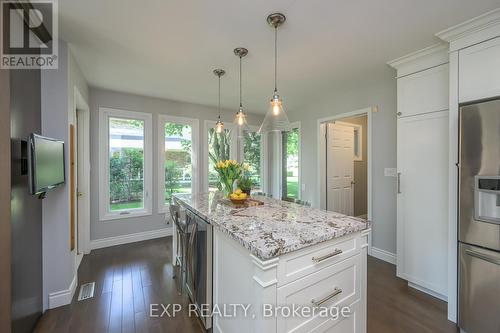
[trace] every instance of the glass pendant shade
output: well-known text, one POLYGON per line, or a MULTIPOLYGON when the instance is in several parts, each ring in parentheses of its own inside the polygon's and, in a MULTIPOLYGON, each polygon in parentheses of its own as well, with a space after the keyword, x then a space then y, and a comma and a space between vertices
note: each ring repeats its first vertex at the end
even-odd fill
POLYGON ((248 127, 246 114, 244 112, 242 108, 240 108, 237 112, 234 119, 234 124, 238 126, 244 130, 246 130, 248 127))
POLYGON ((260 134, 271 132, 276 132, 291 131, 291 125, 288 118, 283 106, 282 101, 276 94, 270 102, 269 109, 259 130, 260 134))
POLYGON ((277 83, 277 70, 278 64, 277 62, 278 58, 277 54, 278 50, 277 43, 277 28, 286 21, 286 17, 280 13, 275 13, 268 16, 267 21, 274 28, 275 36, 275 41, 274 45, 275 49, 274 80, 274 91, 272 99, 271 98, 269 109, 259 130, 259 134, 264 134, 270 132, 276 132, 291 131, 291 125, 284 109, 282 101, 278 94, 277 83))
POLYGON ((222 121, 221 120, 220 108, 221 92, 221 78, 225 73, 226 72, 222 69, 215 69, 213 72, 218 78, 218 119, 216 123, 214 128, 216 133, 222 133, 224 130, 224 125, 222 121))
POLYGON ((216 123, 215 128, 216 133, 222 133, 224 130, 224 126, 223 122, 219 119, 216 123))

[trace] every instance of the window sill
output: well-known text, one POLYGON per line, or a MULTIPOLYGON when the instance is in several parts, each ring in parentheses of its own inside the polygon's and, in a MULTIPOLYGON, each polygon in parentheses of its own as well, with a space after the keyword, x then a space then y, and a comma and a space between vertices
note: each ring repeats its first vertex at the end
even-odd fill
POLYGON ((141 210, 138 211, 129 211, 126 213, 109 213, 103 216, 100 216, 100 221, 110 221, 114 220, 132 218, 149 216, 153 215, 151 211, 141 210))

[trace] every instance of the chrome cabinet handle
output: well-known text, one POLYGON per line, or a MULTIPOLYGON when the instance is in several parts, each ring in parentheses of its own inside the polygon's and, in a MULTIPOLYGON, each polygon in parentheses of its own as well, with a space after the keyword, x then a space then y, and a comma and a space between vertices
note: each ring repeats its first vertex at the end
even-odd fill
POLYGON ((332 293, 327 296, 323 298, 318 301, 316 301, 313 299, 312 298, 311 303, 314 305, 312 306, 318 307, 329 300, 342 293, 343 292, 342 289, 336 287, 332 293))
POLYGON ((339 255, 343 253, 343 251, 339 249, 335 249, 333 252, 319 257, 312 257, 312 261, 313 261, 316 263, 318 263, 329 258, 339 255))
POLYGON ((401 191, 401 174, 399 171, 397 174, 397 193, 399 194, 403 193, 401 191))
POLYGON ((499 265, 500 265, 500 259, 497 259, 484 254, 480 253, 467 249, 465 250, 466 254, 467 254, 473 257, 475 257, 482 260, 487 261, 494 264, 499 265))

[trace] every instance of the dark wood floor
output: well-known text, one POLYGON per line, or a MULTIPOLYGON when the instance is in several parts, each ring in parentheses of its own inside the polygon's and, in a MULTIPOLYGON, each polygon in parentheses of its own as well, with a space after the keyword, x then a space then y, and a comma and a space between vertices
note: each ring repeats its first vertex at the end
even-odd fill
MULTIPOLYGON (((171 238, 159 239, 97 250, 84 257, 79 270, 79 284, 96 281, 95 297, 85 301, 77 302, 75 297, 70 305, 47 311, 42 317, 35 332, 45 333, 136 332, 203 332, 195 318, 190 318, 185 311, 174 318, 149 318, 149 304, 154 303, 172 304, 177 303, 187 306, 187 298, 178 296, 172 276, 173 272, 170 259, 171 238)), ((369 257, 368 264, 368 333, 424 333, 457 332, 455 325, 446 320, 446 303, 407 287, 405 281, 395 277, 395 267, 382 261, 369 257)))

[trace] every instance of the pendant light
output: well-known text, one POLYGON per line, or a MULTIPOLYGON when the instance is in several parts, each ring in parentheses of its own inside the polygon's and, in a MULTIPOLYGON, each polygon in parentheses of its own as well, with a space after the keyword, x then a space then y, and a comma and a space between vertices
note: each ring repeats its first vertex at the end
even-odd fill
POLYGON ((242 58, 248 54, 248 50, 242 47, 234 48, 234 54, 239 57, 239 93, 240 99, 239 108, 236 114, 234 121, 235 124, 240 127, 240 134, 243 135, 243 132, 248 129, 247 121, 246 119, 246 115, 243 110, 242 97, 242 58))
POLYGON ((225 75, 225 70, 221 69, 216 69, 212 72, 217 76, 218 76, 218 119, 215 125, 215 129, 216 133, 222 133, 224 129, 224 124, 221 120, 220 109, 220 104, 221 84, 221 76, 225 75))
POLYGON ((267 19, 268 24, 272 26, 275 30, 275 45, 274 83, 274 90, 269 109, 259 130, 259 133, 264 133, 278 131, 276 132, 288 131, 292 128, 285 111, 284 110, 282 101, 278 93, 277 84, 277 33, 278 27, 282 25, 285 22, 286 18, 282 13, 273 13, 268 16, 267 19))

